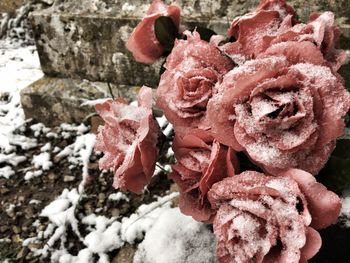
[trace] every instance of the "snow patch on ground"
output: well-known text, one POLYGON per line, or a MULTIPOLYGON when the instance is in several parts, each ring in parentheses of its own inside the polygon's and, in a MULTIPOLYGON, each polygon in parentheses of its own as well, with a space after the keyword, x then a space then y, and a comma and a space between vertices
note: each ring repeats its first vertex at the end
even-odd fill
POLYGON ((183 215, 178 208, 174 208, 164 211, 152 227, 146 234, 145 238, 139 246, 134 258, 134 263, 176 263, 180 262, 203 263, 217 262, 215 255, 215 239, 214 235, 204 224, 196 222, 190 217, 183 215))
POLYGON ((125 242, 132 243, 138 240, 142 240, 146 232, 151 229, 153 225, 163 213, 171 209, 172 200, 177 197, 179 193, 173 193, 164 197, 159 197, 158 200, 150 204, 140 206, 135 213, 128 218, 119 219, 115 217, 108 218, 104 216, 98 216, 93 214, 83 217, 78 216, 74 212, 82 194, 76 189, 69 190, 65 189, 59 197, 42 210, 41 216, 48 218, 50 222, 46 230, 39 232, 39 236, 24 241, 23 245, 28 245, 39 241, 40 240, 48 239, 44 248, 36 250, 32 249, 37 255, 41 255, 44 259, 51 251, 51 262, 93 262, 93 255, 97 256, 100 262, 108 262, 108 252, 119 248, 123 246, 125 242), (81 250, 77 256, 69 254, 65 247, 65 243, 68 237, 67 232, 68 227, 75 233, 86 247, 81 250), (86 225, 89 232, 84 238, 79 231, 78 225, 86 225), (60 244, 58 249, 53 248, 56 243, 60 244))

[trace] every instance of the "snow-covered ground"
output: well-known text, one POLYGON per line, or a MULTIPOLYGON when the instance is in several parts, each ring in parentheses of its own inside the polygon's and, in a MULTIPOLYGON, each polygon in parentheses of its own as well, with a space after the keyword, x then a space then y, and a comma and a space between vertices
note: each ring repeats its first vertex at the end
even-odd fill
MULTIPOLYGON (((135 258, 135 262, 160 262, 164 263, 187 262, 201 263, 208 262, 215 262, 214 239, 212 232, 204 225, 196 222, 191 218, 181 214, 178 208, 172 208, 174 199, 179 195, 173 192, 159 198, 153 202, 139 206, 134 213, 126 217, 109 217, 92 213, 88 215, 78 215, 74 212, 85 194, 85 183, 88 178, 89 159, 92 152, 96 135, 89 133, 89 128, 82 124, 76 125, 64 124, 54 129, 50 129, 39 123, 31 124, 24 118, 24 114, 20 104, 20 90, 43 76, 35 46, 29 46, 24 47, 2 39, 0 44, 0 170, 0 176, 8 180, 16 174, 18 164, 25 163, 30 165, 24 169, 24 180, 29 183, 37 177, 43 176, 55 165, 54 160, 67 159, 71 166, 77 166, 81 168, 82 181, 72 188, 66 189, 50 203, 46 204, 40 213, 40 217, 48 220, 47 228, 37 232, 37 235, 23 240, 22 245, 28 247, 37 256, 43 259, 49 259, 53 262, 110 262, 108 253, 119 249, 126 243, 135 245, 140 242, 135 258), (69 252, 69 241, 72 230, 83 245, 75 255, 69 252), (74 142, 63 148, 53 147, 49 139, 66 138, 74 136, 74 142), (41 145, 38 141, 39 135, 47 138, 49 142, 41 145), (28 156, 27 152, 36 148, 38 153, 28 156), (29 137, 24 135, 27 129, 34 135, 29 137), (37 247, 32 244, 45 243, 43 247, 37 247), (84 236, 79 232, 84 225, 84 236)), ((131 202, 125 194, 117 191, 107 197, 110 200, 117 203, 121 201, 131 202)), ((167 132, 171 132, 171 126, 162 118, 157 119, 167 132)), ((12 204, 7 207, 7 213, 15 211, 16 204, 12 204)), ((34 199, 28 202, 33 205, 42 202, 34 199)), ((39 227, 39 219, 33 223, 34 227, 39 227)), ((9 241, 9 237, 2 237, 1 242, 9 241)), ((157 168, 156 173, 161 172, 157 168)))

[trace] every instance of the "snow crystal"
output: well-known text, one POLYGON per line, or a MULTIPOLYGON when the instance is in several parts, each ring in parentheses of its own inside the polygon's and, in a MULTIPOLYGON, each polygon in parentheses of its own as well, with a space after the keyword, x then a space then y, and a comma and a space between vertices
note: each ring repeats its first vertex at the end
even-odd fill
POLYGON ((89 127, 88 127, 85 125, 83 123, 78 126, 74 124, 70 124, 64 123, 60 125, 60 127, 63 131, 70 132, 75 132, 80 135, 85 133, 89 131, 89 127))
POLYGON ((12 175, 16 174, 15 173, 10 166, 7 166, 0 168, 0 177, 5 177, 3 178, 9 179, 12 175))
POLYGON ((131 4, 126 2, 127 3, 124 3, 122 7, 122 11, 129 13, 129 12, 133 12, 136 8, 136 6, 132 5, 131 4))
POLYGON ((203 263, 216 262, 214 234, 208 230, 204 224, 195 221, 190 217, 183 215, 177 207, 163 212, 150 230, 146 234, 145 238, 139 246, 134 258, 134 263, 176 263, 180 262, 203 263))
POLYGON ((38 177, 42 175, 43 173, 43 171, 41 170, 37 170, 39 171, 30 171, 26 172, 25 176, 24 177, 25 180, 29 180, 35 177, 38 177))
POLYGON ((124 194, 120 192, 116 193, 114 193, 109 195, 108 199, 114 201, 119 201, 123 200, 129 202, 129 198, 124 194))
POLYGON ((345 196, 347 197, 342 198, 342 207, 340 215, 341 220, 344 224, 346 227, 350 227, 350 196, 345 196))
POLYGON ((148 231, 163 212, 170 208, 171 204, 171 200, 178 196, 178 193, 173 193, 157 200, 159 201, 146 205, 142 205, 137 209, 136 213, 132 214, 129 218, 123 218, 122 223, 122 229, 121 233, 122 235, 122 239, 126 241, 132 245, 136 240, 141 240, 146 232, 148 231))
POLYGON ((156 119, 158 123, 160 128, 165 128, 168 124, 169 123, 166 117, 165 116, 164 114, 162 117, 157 117, 156 119))
POLYGON ((51 150, 51 143, 47 143, 42 147, 40 148, 41 152, 46 152, 51 150))
POLYGON ((109 98, 101 98, 103 99, 90 100, 86 100, 80 105, 81 107, 86 106, 94 107, 95 106, 98 104, 101 104, 111 99, 109 98))
POLYGON ((124 244, 120 237, 121 223, 116 221, 109 226, 103 225, 96 223, 96 230, 89 233, 85 238, 84 243, 91 252, 97 253, 101 253, 108 252, 121 247, 124 244))
POLYGON ((36 123, 38 124, 34 124, 30 126, 30 129, 34 132, 34 136, 37 137, 42 133, 46 134, 47 133, 50 131, 50 128, 47 128, 44 124, 40 123, 36 123))
POLYGON ((48 170, 52 167, 53 163, 50 160, 50 153, 44 152, 38 155, 34 155, 33 158, 32 162, 35 168, 39 169, 40 168, 44 170, 48 170))
POLYGON ((163 132, 165 136, 169 137, 173 130, 173 125, 169 123, 166 127, 163 132))
POLYGON ((26 159, 26 157, 24 156, 18 156, 14 153, 8 154, 9 155, 1 154, 0 152, 0 164, 3 163, 11 164, 12 166, 16 166, 20 163, 24 162, 26 159))

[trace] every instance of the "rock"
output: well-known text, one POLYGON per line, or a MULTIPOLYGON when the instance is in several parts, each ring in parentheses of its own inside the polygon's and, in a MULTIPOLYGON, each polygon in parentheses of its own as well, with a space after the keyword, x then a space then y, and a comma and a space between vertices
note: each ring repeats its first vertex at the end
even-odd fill
POLYGON ((27 219, 29 219, 33 217, 33 208, 31 206, 27 206, 24 210, 26 220, 27 219))
POLYGON ((29 0, 1 0, 0 3, 0 13, 11 13, 15 12, 17 8, 18 8, 24 4, 30 2, 29 0))
POLYGON ((17 226, 13 226, 12 229, 15 234, 17 234, 21 233, 21 228, 17 226))
POLYGON ((18 252, 17 257, 18 260, 21 259, 23 260, 29 252, 29 251, 28 247, 24 247, 18 252))
POLYGON ((99 193, 98 198, 100 203, 103 203, 106 199, 106 195, 103 193, 99 193))
POLYGON ((75 179, 75 176, 66 176, 68 175, 64 176, 64 180, 62 181, 67 182, 71 182, 75 181, 76 177, 75 179))
POLYGON ((0 191, 1 195, 4 195, 10 192, 10 190, 6 188, 1 188, 0 191))
POLYGON ((55 181, 57 178, 57 177, 54 173, 50 172, 48 175, 49 180, 51 181, 55 181))
MULTIPOLYGON (((93 105, 91 105, 88 101, 109 97, 108 90, 106 83, 93 83, 88 81, 71 79, 56 78, 44 77, 21 91, 21 102, 26 118, 32 118, 45 124, 46 126, 51 127, 57 126, 64 122, 69 123, 80 123, 84 121, 88 115, 95 112, 93 105)), ((114 91, 118 90, 120 95, 130 100, 134 99, 139 89, 138 87, 114 86, 114 91)))
POLYGON ((9 230, 9 226, 3 225, 4 226, 0 226, 0 232, 3 233, 9 230))
POLYGON ((124 245, 119 251, 117 256, 112 260, 112 263, 128 263, 133 262, 133 260, 136 250, 134 246, 129 244, 124 245))
POLYGON ((108 15, 91 16, 90 14, 74 14, 67 10, 58 13, 50 9, 36 12, 32 14, 32 26, 34 31, 34 35, 40 57, 42 69, 44 73, 50 76, 86 79, 93 81, 109 82, 127 85, 144 85, 155 86, 157 83, 157 76, 162 64, 162 60, 153 66, 148 66, 137 63, 127 51, 125 47, 125 43, 133 29, 138 23, 139 19, 132 19, 120 18, 108 15))
MULTIPOLYGON (((80 1, 66 0, 49 9, 37 11, 32 15, 32 25, 43 71, 50 76, 56 76, 88 79, 94 81, 110 82, 127 85, 147 85, 156 87, 159 77, 159 69, 164 61, 160 61, 151 67, 135 62, 132 56, 125 48, 125 44, 130 34, 145 12, 150 1, 132 0, 126 1, 94 1, 84 0, 80 1)), ((182 8, 182 21, 189 28, 196 26, 203 26, 208 27, 220 34, 225 34, 233 18, 247 12, 258 4, 258 0, 242 1, 238 0, 230 1, 226 0, 214 1, 206 0, 200 1, 187 0, 179 2, 182 8)), ((331 10, 336 12, 338 18, 347 17, 350 12, 350 5, 348 0, 335 1, 331 0, 315 0, 311 3, 303 0, 288 1, 294 6, 304 21, 312 11, 325 10, 331 10)))

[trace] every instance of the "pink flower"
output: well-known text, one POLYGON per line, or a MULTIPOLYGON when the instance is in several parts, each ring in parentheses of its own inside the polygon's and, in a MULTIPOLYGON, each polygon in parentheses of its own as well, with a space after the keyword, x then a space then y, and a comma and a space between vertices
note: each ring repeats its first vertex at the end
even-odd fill
POLYGON ((326 12, 322 13, 312 13, 310 17, 310 22, 307 24, 298 24, 282 33, 276 36, 270 37, 265 37, 266 47, 276 44, 290 41, 299 42, 305 41, 309 41, 316 45, 323 54, 325 58, 328 62, 330 67, 335 71, 339 69, 346 59, 346 54, 344 50, 337 49, 339 44, 340 29, 334 25, 334 14, 331 12, 326 12))
POLYGON ((152 64, 158 60, 163 54, 164 50, 162 46, 156 37, 154 30, 154 26, 156 19, 162 16, 166 16, 170 17, 178 28, 180 24, 180 9, 175 6, 168 6, 164 4, 161 0, 154 0, 148 10, 147 14, 137 26, 132 33, 126 45, 127 49, 132 52, 134 57, 136 61, 147 64, 152 64))
POLYGON ((298 168, 316 175, 327 161, 335 146, 336 139, 343 134, 344 122, 343 118, 349 109, 350 105, 350 95, 345 89, 339 76, 333 74, 330 68, 326 66, 322 54, 315 45, 310 42, 286 42, 271 47, 266 55, 262 54, 259 59, 248 61, 243 65, 227 73, 218 89, 218 94, 211 99, 208 105, 208 118, 212 127, 211 131, 220 142, 233 148, 238 151, 244 150, 253 161, 270 173, 275 175, 291 168, 298 168))
POLYGON ((216 211, 212 209, 207 199, 206 195, 212 185, 226 177, 234 175, 238 165, 236 157, 233 150, 220 144, 210 135, 204 131, 200 130, 194 130, 182 137, 176 136, 173 144, 173 148, 177 162, 173 167, 173 171, 170 176, 180 188, 180 201, 179 205, 181 210, 184 214, 192 216, 195 220, 205 222, 211 222, 216 211))
POLYGON ((234 19, 228 32, 228 35, 236 40, 235 42, 226 44, 221 49, 232 58, 237 64, 241 64, 245 61, 254 58, 268 47, 268 42, 264 39, 268 37, 273 37, 291 28, 296 21, 295 16, 295 12, 291 6, 287 5, 284 0, 262 0, 260 4, 254 12, 238 17, 234 19))
POLYGON ((102 104, 96 105, 96 110, 106 123, 102 128, 100 125, 95 148, 95 150, 104 153, 103 157, 99 162, 100 169, 111 170, 114 172, 114 187, 128 190, 135 193, 141 193, 145 185, 149 183, 154 171, 158 152, 156 144, 160 129, 152 114, 152 90, 144 86, 140 91, 139 95, 138 106, 133 106, 129 105, 122 99, 118 99, 114 101, 110 100, 102 104))
MULTIPOLYGON (((251 171, 248 171, 233 177, 226 178, 222 181, 214 184, 208 194, 208 198, 213 207, 219 209, 214 220, 214 232, 217 238, 217 255, 220 263, 243 262, 270 262, 293 263, 306 262, 316 254, 320 248, 322 241, 317 231, 313 229, 312 221, 314 216, 330 214, 328 218, 332 217, 331 221, 324 219, 323 223, 329 224, 334 222, 340 211, 340 200, 334 193, 327 191, 325 187, 313 181, 308 184, 296 182, 286 174, 281 177, 274 177, 251 171), (324 195, 321 202, 315 206, 309 204, 315 201, 314 197, 324 195)), ((296 177, 307 178, 311 181, 312 175, 299 170, 290 171, 296 177)), ((317 221, 322 219, 318 217, 317 221)))
POLYGON ((221 54, 214 42, 209 43, 200 39, 200 35, 196 32, 192 33, 186 31, 187 40, 177 40, 174 48, 168 58, 165 65, 166 70, 162 75, 157 92, 157 104, 163 111, 168 120, 174 125, 175 131, 180 132, 185 132, 193 128, 198 128, 205 129, 209 126, 206 122, 206 112, 207 104, 213 93, 213 89, 216 84, 221 81, 223 75, 233 68, 233 64, 230 59, 221 54))

